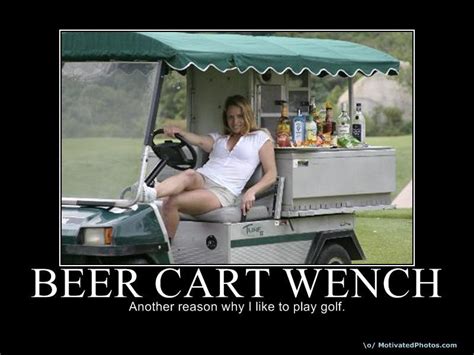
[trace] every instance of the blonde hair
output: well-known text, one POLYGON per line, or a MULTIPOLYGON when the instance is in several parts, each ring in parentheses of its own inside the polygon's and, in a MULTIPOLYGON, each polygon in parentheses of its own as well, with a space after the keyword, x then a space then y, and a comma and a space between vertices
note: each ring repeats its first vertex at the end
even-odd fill
POLYGON ((244 129, 242 133, 245 135, 250 132, 257 130, 255 116, 252 109, 251 105, 248 99, 240 95, 235 95, 227 98, 225 102, 223 114, 224 134, 230 134, 232 131, 228 125, 227 118, 227 111, 230 106, 235 106, 241 108, 243 114, 244 120, 244 129))
POLYGON ((223 113, 224 135, 232 133, 231 129, 228 125, 227 116, 227 111, 230 106, 235 106, 241 108, 243 114, 244 120, 244 129, 242 133, 244 135, 250 132, 259 131, 263 131, 268 134, 272 142, 274 142, 273 138, 271 134, 268 129, 264 128, 258 128, 256 125, 256 121, 255 116, 250 103, 248 99, 240 95, 235 95, 227 98, 225 102, 223 113))

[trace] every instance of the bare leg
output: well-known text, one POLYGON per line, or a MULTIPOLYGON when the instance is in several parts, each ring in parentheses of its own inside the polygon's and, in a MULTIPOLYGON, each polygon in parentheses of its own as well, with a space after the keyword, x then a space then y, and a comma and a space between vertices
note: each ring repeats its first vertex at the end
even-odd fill
POLYGON ((197 190, 187 191, 180 194, 170 196, 163 204, 163 210, 162 208, 164 223, 170 238, 174 238, 179 222, 179 212, 181 212, 193 215, 199 215, 221 207, 220 201, 217 198, 212 192, 204 189, 199 189, 197 190))
POLYGON ((204 186, 204 181, 201 175, 192 169, 188 169, 177 175, 168 178, 156 186, 157 198, 174 195, 176 195, 184 191, 199 189, 204 186))

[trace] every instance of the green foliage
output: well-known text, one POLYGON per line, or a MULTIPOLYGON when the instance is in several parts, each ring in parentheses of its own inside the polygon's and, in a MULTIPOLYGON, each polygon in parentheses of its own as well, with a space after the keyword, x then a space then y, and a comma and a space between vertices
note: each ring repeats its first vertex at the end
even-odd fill
POLYGON ((412 70, 411 65, 410 67, 404 68, 400 68, 399 76, 391 78, 398 80, 401 84, 403 86, 409 90, 410 93, 412 91, 413 79, 412 70))
POLYGON ((315 96, 316 100, 316 103, 323 103, 329 100, 333 103, 337 102, 337 100, 342 92, 346 82, 346 79, 339 77, 332 77, 328 76, 323 78, 313 76, 311 82, 311 96, 315 96))
POLYGON ((403 113, 399 108, 392 107, 375 106, 372 116, 366 115, 366 132, 367 136, 393 136, 411 134, 412 132, 412 120, 404 121, 402 117, 403 113))
POLYGON ((157 126, 157 128, 160 128, 164 126, 170 126, 170 125, 178 127, 182 129, 186 129, 186 120, 184 119, 163 119, 161 120, 160 120, 157 126))
POLYGON ((336 110, 337 102, 339 98, 342 94, 344 91, 346 89, 339 85, 336 85, 331 91, 327 98, 327 101, 329 101, 334 104, 333 105, 334 109, 335 109, 334 112, 338 112, 338 110, 336 110))
MULTIPOLYGON (((147 117, 150 106, 151 89, 146 96, 150 83, 146 75, 140 71, 127 72, 128 68, 124 64, 124 69, 115 71, 113 75, 103 75, 92 78, 63 75, 62 80, 62 137, 106 137, 142 137, 144 132, 144 123, 147 117)), ((149 70, 151 66, 142 66, 142 70, 149 70)))
MULTIPOLYGON (((64 138, 79 137, 143 137, 145 124, 150 109, 153 78, 150 74, 151 65, 144 65, 136 66, 120 63, 120 70, 114 70, 91 78, 84 74, 87 70, 87 66, 81 69, 82 74, 74 76, 70 72, 62 77, 62 134, 64 138)), ((186 83, 185 77, 173 71, 164 79, 158 115, 158 126, 164 119, 174 119, 181 120, 185 119, 186 83)))
POLYGON ((158 115, 158 119, 159 123, 166 119, 185 120, 186 98, 186 77, 175 71, 171 71, 165 78, 163 85, 158 115))

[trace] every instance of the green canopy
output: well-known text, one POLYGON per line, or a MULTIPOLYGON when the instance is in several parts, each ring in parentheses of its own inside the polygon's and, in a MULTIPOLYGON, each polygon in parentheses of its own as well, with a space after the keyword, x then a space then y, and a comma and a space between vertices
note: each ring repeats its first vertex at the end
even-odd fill
POLYGON ((222 72, 237 69, 241 74, 252 68, 262 74, 270 68, 279 74, 289 70, 298 75, 305 70, 319 76, 354 76, 357 72, 367 76, 379 72, 390 75, 398 74, 399 60, 385 53, 366 46, 346 41, 270 36, 255 36, 227 34, 167 32, 62 32, 61 52, 63 61, 152 61, 163 60, 167 65, 176 70, 183 70, 192 65, 204 72, 211 66, 222 72))

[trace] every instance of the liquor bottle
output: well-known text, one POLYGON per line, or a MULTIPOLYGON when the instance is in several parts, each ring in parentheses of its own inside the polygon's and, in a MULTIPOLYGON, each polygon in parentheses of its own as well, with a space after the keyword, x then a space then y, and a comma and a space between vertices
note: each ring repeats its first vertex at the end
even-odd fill
POLYGON ((315 103, 315 98, 313 95, 310 99, 309 108, 309 114, 311 114, 315 108, 316 104, 315 103))
POLYGON ((305 122, 306 120, 304 116, 301 112, 301 108, 298 108, 297 112, 297 116, 293 117, 292 120, 291 133, 292 131, 292 139, 295 146, 299 147, 303 146, 305 139, 305 122))
POLYGON ((366 129, 365 118, 362 112, 361 107, 361 103, 357 103, 356 106, 356 112, 353 119, 351 124, 352 128, 351 130, 352 132, 352 136, 358 140, 362 143, 365 143, 366 133, 366 129))
POLYGON ((324 141, 324 136, 323 132, 324 132, 325 119, 326 115, 326 111, 323 106, 322 108, 321 106, 321 110, 317 111, 317 116, 318 116, 316 120, 317 126, 317 134, 319 138, 318 140, 319 144, 317 145, 321 145, 324 141))
POLYGON ((325 104, 326 112, 325 122, 323 128, 323 133, 327 133, 331 134, 333 130, 333 125, 332 121, 333 115, 332 106, 331 102, 327 101, 325 104))
POLYGON ((339 138, 346 135, 350 135, 351 123, 350 117, 349 116, 347 112, 346 105, 347 104, 343 103, 341 105, 341 112, 337 120, 336 127, 337 135, 339 138))
POLYGON ((315 105, 311 105, 313 108, 309 115, 307 117, 305 127, 305 146, 315 147, 317 142, 317 125, 316 121, 317 117, 317 113, 315 105))
POLYGON ((323 125, 323 147, 327 147, 331 146, 332 142, 332 137, 334 129, 333 124, 332 117, 333 119, 333 113, 332 106, 331 102, 327 101, 325 104, 325 121, 323 125))
POLYGON ((281 106, 281 116, 277 128, 276 137, 277 147, 292 147, 291 140, 291 127, 290 122, 288 116, 288 104, 283 100, 279 101, 279 103, 281 106))

